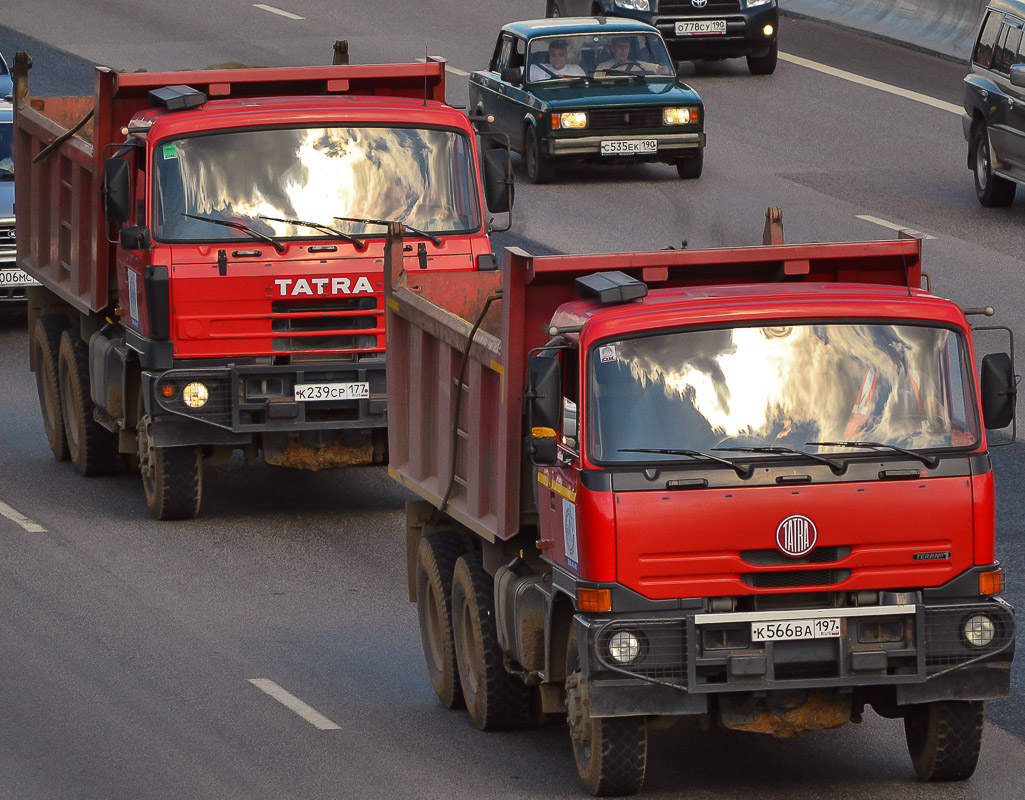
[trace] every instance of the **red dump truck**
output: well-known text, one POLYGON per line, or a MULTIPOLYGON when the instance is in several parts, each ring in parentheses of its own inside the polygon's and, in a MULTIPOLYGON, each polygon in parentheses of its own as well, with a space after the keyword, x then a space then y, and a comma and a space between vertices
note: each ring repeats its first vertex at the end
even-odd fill
MULTIPOLYGON (((581 783, 594 795, 633 794, 645 779, 648 720, 693 716, 728 728, 788 736, 860 720, 866 705, 887 718, 903 718, 910 755, 923 780, 965 779, 976 768, 987 700, 1008 696, 1015 631, 1013 609, 1000 598, 1004 577, 994 553, 994 485, 985 430, 1013 424, 1015 380, 1010 356, 995 352, 976 364, 967 312, 921 287, 921 238, 905 235, 888 241, 537 257, 508 248, 502 273, 465 274, 450 282, 401 267, 401 242, 391 242, 386 270, 390 474, 421 497, 407 506, 408 590, 417 607, 427 672, 442 704, 467 708, 476 726, 487 731, 526 723, 542 714, 566 717, 581 783)), ((781 220, 772 220, 766 241, 781 241, 781 220)))
POLYGON ((95 97, 29 97, 27 55, 18 53, 14 69, 18 266, 43 285, 29 292, 30 364, 35 373, 45 432, 53 453, 85 475, 106 474, 137 458, 149 507, 157 519, 187 518, 199 513, 204 465, 219 463, 237 449, 272 464, 311 469, 386 460, 382 263, 387 222, 404 222, 409 268, 426 272, 494 269, 486 214, 507 212, 511 201, 507 152, 480 148, 467 114, 445 104, 445 63, 433 58, 422 64, 348 65, 347 47, 336 46, 336 64, 322 67, 217 69, 191 72, 124 74, 97 68, 95 97))

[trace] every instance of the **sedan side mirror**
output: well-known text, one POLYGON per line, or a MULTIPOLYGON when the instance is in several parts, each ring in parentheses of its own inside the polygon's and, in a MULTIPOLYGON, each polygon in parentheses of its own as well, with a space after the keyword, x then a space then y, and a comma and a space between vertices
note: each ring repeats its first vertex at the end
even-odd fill
POLYGON ((1007 353, 994 353, 985 356, 982 361, 981 372, 981 390, 983 419, 986 429, 1000 429, 1009 426, 1014 418, 1017 391, 1013 366, 1010 357, 1007 353))
POLYGON ((518 86, 524 81, 522 76, 523 72, 522 68, 514 67, 502 69, 500 74, 501 80, 506 83, 518 86))
POLYGON ((1025 87, 1025 63, 1018 63, 1010 66, 1010 81, 1013 86, 1020 87, 1025 87))

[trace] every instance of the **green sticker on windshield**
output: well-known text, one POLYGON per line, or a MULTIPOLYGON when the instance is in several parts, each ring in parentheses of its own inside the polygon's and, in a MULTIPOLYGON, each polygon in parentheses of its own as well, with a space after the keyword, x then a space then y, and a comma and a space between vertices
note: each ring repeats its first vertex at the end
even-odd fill
POLYGON ((164 144, 162 148, 163 156, 165 160, 178 158, 177 144, 164 144))

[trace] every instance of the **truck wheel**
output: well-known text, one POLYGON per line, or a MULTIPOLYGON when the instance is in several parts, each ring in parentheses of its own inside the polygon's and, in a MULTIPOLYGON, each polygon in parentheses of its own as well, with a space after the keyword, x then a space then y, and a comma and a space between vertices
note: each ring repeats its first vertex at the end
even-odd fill
POLYGON ((980 204, 986 207, 1005 207, 1012 204, 1016 191, 1016 183, 994 174, 992 170, 991 154, 986 124, 980 123, 975 128, 972 141, 974 157, 974 178, 976 193, 980 204))
POLYGON ((640 791, 645 778, 647 755, 647 726, 645 717, 592 718, 589 714, 583 685, 577 637, 573 633, 567 647, 566 699, 570 732, 575 761, 583 787, 594 796, 632 795, 640 791))
POLYGON ((421 641, 429 679, 442 705, 448 708, 461 708, 464 704, 453 641, 452 620, 452 583, 456 562, 467 549, 456 534, 442 532, 425 535, 419 544, 416 580, 416 602, 421 641))
POLYGON ((678 174, 681 179, 695 179, 701 176, 703 169, 703 149, 695 156, 680 159, 676 163, 676 167, 678 174))
POLYGON ((753 75, 768 75, 773 74, 776 68, 778 59, 778 39, 772 45, 767 53, 761 56, 747 56, 747 62, 749 70, 753 75))
POLYGON ((63 420, 70 459, 78 472, 84 476, 106 475, 116 472, 120 464, 117 435, 101 425, 93 418, 94 405, 90 392, 87 346, 73 329, 67 328, 61 334, 58 362, 58 373, 63 420))
POLYGON ((911 707, 905 716, 904 725, 908 750, 918 776, 924 781, 945 781, 966 780, 974 773, 980 752, 985 719, 985 701, 935 701, 911 707))
POLYGON ((541 152, 537 134, 533 126, 529 126, 524 137, 524 149, 523 158, 527 175, 532 184, 544 184, 551 181, 554 171, 550 159, 541 152))
POLYGON ((66 461, 70 457, 68 446, 60 398, 58 363, 61 335, 69 325, 67 318, 60 314, 48 314, 37 319, 33 333, 32 343, 37 393, 39 400, 44 431, 49 446, 55 458, 60 461, 66 461))
POLYGON ((467 553, 459 558, 454 571, 452 593, 453 635, 458 672, 464 700, 472 720, 479 729, 488 731, 522 727, 531 721, 530 696, 529 689, 520 678, 507 671, 498 641, 493 598, 494 582, 484 569, 480 553, 467 553))

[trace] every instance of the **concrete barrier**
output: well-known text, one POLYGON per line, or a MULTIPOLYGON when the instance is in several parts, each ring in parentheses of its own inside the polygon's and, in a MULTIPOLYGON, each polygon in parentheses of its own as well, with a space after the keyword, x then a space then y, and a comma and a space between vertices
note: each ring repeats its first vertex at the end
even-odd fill
POLYGON ((783 12, 825 21, 868 33, 959 60, 967 60, 974 44, 978 24, 986 4, 986 0, 780 0, 779 5, 783 12))

